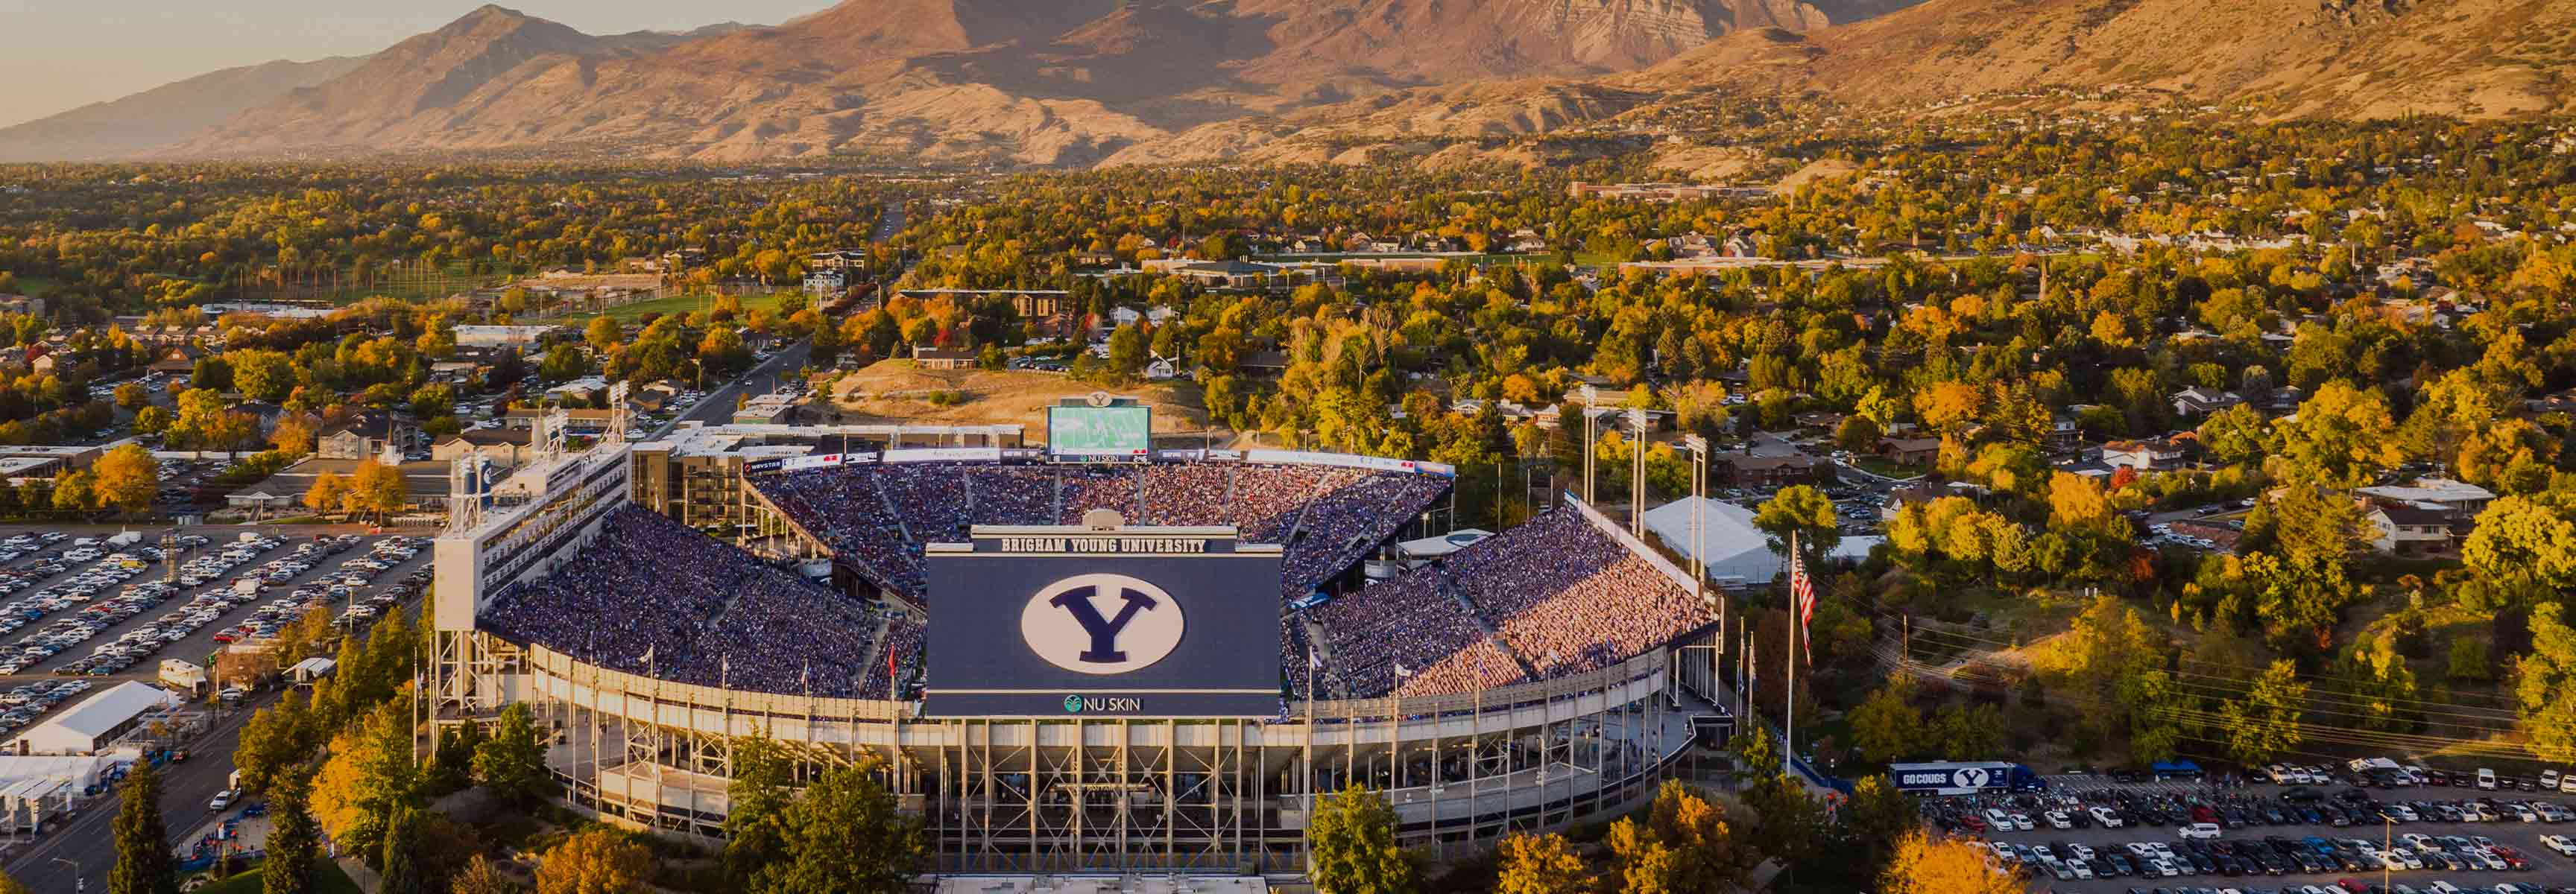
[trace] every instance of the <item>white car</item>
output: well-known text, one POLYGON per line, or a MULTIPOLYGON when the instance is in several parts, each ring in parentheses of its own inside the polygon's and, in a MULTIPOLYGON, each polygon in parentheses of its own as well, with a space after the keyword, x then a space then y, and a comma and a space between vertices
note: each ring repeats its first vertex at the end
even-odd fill
POLYGON ((227 789, 217 793, 209 803, 208 807, 209 811, 219 812, 229 808, 234 801, 239 797, 239 791, 227 789))
POLYGON ((2073 828, 2071 819, 2065 811, 2057 810, 2046 811, 2043 817, 2051 829, 2064 830, 2073 828))
POLYGON ((2096 806, 2089 809, 2089 812, 2095 821, 2105 828, 2122 828, 2124 824, 2119 816, 2108 808, 2101 806, 2096 806))
POLYGON ((2542 845, 2563 856, 2576 857, 2576 840, 2563 835, 2545 835, 2540 838, 2542 845))
POLYGON ((2183 839, 2215 839, 2221 837, 2221 827, 2214 823, 2200 822, 2182 826, 2177 829, 2177 836, 2183 839))
POLYGON ((2008 813, 1998 808, 1990 808, 1985 811, 1984 818, 1990 827, 1997 831, 2011 831, 2016 828, 2008 813))

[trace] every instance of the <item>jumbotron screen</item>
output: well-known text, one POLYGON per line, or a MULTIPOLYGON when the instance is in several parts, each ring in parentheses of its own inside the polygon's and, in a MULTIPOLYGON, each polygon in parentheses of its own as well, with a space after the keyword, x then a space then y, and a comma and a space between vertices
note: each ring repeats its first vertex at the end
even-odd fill
POLYGON ((946 544, 925 552, 929 597, 941 620, 931 626, 924 714, 931 716, 1269 717, 1277 714, 1279 693, 1278 602, 1281 556, 1277 546, 1243 545, 1200 529, 1125 529, 1110 531, 1014 528, 974 534, 970 549, 946 544))
POLYGON ((1150 444, 1150 408, 1143 406, 1057 406, 1049 409, 1047 446, 1052 455, 1077 457, 1142 457, 1148 455, 1150 444))

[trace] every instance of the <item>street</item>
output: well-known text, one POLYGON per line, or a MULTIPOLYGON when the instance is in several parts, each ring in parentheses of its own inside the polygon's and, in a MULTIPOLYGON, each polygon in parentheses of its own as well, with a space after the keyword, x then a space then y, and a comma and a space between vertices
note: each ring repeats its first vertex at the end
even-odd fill
POLYGON ((801 368, 810 352, 810 343, 801 341, 782 349, 741 376, 710 392, 696 404, 650 432, 648 439, 659 439, 684 421, 695 420, 707 425, 727 424, 733 419, 737 395, 768 393, 775 390, 788 373, 801 368))

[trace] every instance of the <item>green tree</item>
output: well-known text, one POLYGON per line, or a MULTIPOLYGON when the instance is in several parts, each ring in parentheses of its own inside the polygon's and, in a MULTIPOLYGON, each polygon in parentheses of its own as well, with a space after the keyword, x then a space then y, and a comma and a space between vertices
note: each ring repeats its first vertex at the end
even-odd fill
POLYGON ((381 894, 431 894, 429 871, 423 864, 423 818, 419 810, 409 807, 397 809, 388 824, 380 860, 381 894))
POLYGON ((1851 796, 1838 812, 1864 864, 1860 876, 1876 879, 1884 870, 1902 836, 1919 828, 1920 819, 1914 799, 1897 787, 1887 774, 1861 778, 1855 785, 1851 796))
POLYGON ((1505 838, 1498 847, 1500 862, 1497 891, 1501 894, 1578 894, 1589 889, 1583 863, 1561 834, 1535 835, 1516 833, 1505 838))
POLYGON ((555 782, 543 763, 543 733, 536 725, 532 710, 523 702, 510 705, 502 711, 492 732, 476 751, 472 760, 475 778, 505 800, 523 810, 543 804, 555 794, 555 782))
POLYGON ((1797 533, 1802 552, 1813 558, 1828 554, 1838 545, 1840 538, 1837 513, 1831 501, 1814 487, 1801 484, 1783 488, 1758 508, 1753 524, 1766 534, 1766 539, 1775 553, 1785 554, 1791 533, 1797 533))
POLYGON ((2561 763, 2576 761, 2576 631, 2566 624, 2561 603, 2547 602, 2534 607, 2529 616, 2532 649, 2516 661, 2515 692, 2518 704, 2519 726, 2527 737, 2525 748, 2545 762, 2561 763))
POLYGON ((2455 682, 2482 683, 2494 680, 2494 670, 2489 647, 2486 641, 2473 636, 2462 635, 2452 639, 2447 655, 2446 677, 2455 682))
POLYGON ((724 824, 727 839, 721 858, 728 876, 746 884, 763 868, 775 862, 785 851, 785 818, 794 798, 787 761, 777 743, 763 736, 736 739, 733 748, 734 775, 728 785, 729 810, 724 824))
POLYGON ((815 891, 849 892, 853 894, 898 894, 907 890, 925 844, 915 823, 897 811, 894 799, 877 783, 874 766, 843 766, 825 773, 785 812, 783 858, 759 871, 751 888, 754 894, 796 894, 815 891))
POLYGON ((1332 891, 1338 894, 1402 894, 1416 889, 1415 870, 1395 841, 1395 815, 1392 807, 1382 795, 1353 785, 1321 800, 1309 825, 1310 879, 1319 891, 1332 891))
POLYGON ((108 894, 177 894, 179 889, 174 859, 160 807, 162 788, 158 770, 149 762, 138 762, 122 787, 119 810, 111 830, 118 856, 108 878, 108 894))
MULTIPOLYGON (((233 755, 234 768, 241 774, 243 789, 255 792, 270 791, 282 781, 288 768, 301 762, 311 753, 313 742, 308 733, 311 722, 307 717, 304 699, 290 691, 274 704, 256 711, 241 728, 233 755)), ((299 790, 297 797, 300 804, 308 794, 299 790)))
POLYGON ((297 379, 292 359, 282 352, 265 349, 247 349, 229 352, 224 357, 233 367, 232 382, 245 398, 272 402, 283 401, 295 388, 297 379))
POLYGON ((1113 332, 1108 342, 1107 362, 1109 371, 1122 379, 1131 379, 1142 373, 1149 359, 1147 338, 1141 323, 1130 323, 1119 327, 1113 332))
POLYGON ((318 828, 308 809, 303 782, 278 786, 270 804, 272 827, 264 845, 268 855, 262 867, 262 894, 310 894, 315 890, 314 871, 322 857, 318 828))
POLYGON ((1921 750, 1925 743, 1922 714, 1910 703, 1917 687, 1911 675, 1900 672, 1890 675, 1886 682, 1852 711, 1849 717, 1854 744, 1866 759, 1881 762, 1897 760, 1921 750))
POLYGON ((2309 685, 2298 680, 2295 665, 2287 660, 2275 660, 2253 683, 2244 697, 2222 702, 2219 721, 2225 728, 2231 756, 2245 764, 2262 764, 2294 748, 2304 740, 2301 722, 2309 685))

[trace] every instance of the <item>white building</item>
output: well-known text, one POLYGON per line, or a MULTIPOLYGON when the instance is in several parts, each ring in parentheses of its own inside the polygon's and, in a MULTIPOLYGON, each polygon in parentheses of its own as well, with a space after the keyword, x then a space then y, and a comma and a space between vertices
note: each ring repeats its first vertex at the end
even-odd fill
POLYGON ((13 755, 79 755, 96 753, 137 727, 146 715, 180 702, 178 695, 149 684, 129 680, 87 699, 58 715, 26 730, 6 750, 13 755))
POLYGON ((2406 504, 2420 508, 2436 510, 2460 519, 2471 518, 2483 511, 2497 495, 2483 487, 2455 480, 2429 477, 2416 480, 2408 485, 2375 486, 2359 488, 2358 493, 2382 501, 2406 504))
POLYGON ((552 325, 457 325, 452 329, 456 344, 461 347, 494 347, 528 345, 535 344, 547 334, 560 328, 552 325))

